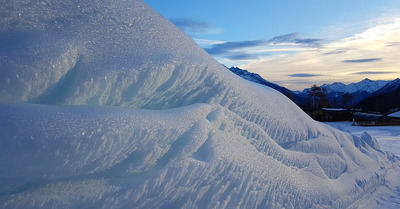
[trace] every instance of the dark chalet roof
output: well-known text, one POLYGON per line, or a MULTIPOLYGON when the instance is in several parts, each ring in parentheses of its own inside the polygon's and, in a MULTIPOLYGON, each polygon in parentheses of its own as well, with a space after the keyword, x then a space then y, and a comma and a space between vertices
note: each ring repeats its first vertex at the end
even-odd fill
POLYGON ((346 109, 332 108, 322 108, 323 113, 324 112, 331 113, 339 113, 337 114, 344 113, 349 113, 350 111, 346 109))
POLYGON ((395 112, 391 114, 388 115, 389 117, 396 118, 400 119, 400 111, 396 111, 398 112, 395 112))
POLYGON ((357 121, 390 121, 390 117, 388 117, 384 115, 375 114, 365 113, 355 112, 357 113, 353 113, 353 118, 357 121))

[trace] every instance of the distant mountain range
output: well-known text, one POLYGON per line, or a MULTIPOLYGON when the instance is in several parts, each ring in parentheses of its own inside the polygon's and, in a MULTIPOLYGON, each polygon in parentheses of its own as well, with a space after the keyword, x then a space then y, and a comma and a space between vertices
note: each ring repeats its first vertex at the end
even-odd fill
POLYGON ((233 67, 229 68, 227 67, 230 71, 243 78, 244 79, 257 83, 270 87, 280 92, 286 96, 297 104, 303 104, 305 100, 292 91, 286 88, 270 82, 261 77, 259 74, 249 72, 246 70, 241 69, 237 67, 233 67))
MULTIPOLYGON (((382 112, 386 112, 391 109, 400 107, 400 78, 390 81, 378 80, 374 81, 367 78, 357 83, 346 84, 339 82, 335 82, 331 84, 324 84, 320 86, 323 90, 330 103, 330 107, 341 108, 356 107, 361 108, 366 111, 382 112)), ((268 86, 280 92, 288 97, 293 101, 300 106, 304 106, 312 100, 310 95, 308 93, 312 88, 307 88, 302 91, 293 91, 266 80, 258 74, 249 72, 245 70, 235 67, 227 68, 232 72, 247 80, 268 86)))
MULTIPOLYGON (((347 85, 340 82, 335 82, 331 84, 324 84, 319 87, 326 89, 326 93, 348 93, 363 92, 372 93, 380 89, 384 86, 390 82, 381 80, 373 81, 367 78, 357 83, 352 83, 347 85)), ((306 88, 308 89, 304 89, 302 93, 306 93, 311 88, 306 88)))
POLYGON ((400 80, 399 78, 389 82, 384 86, 378 90, 374 92, 368 97, 364 99, 355 106, 358 108, 362 108, 364 111, 377 112, 391 113, 392 111, 390 110, 395 110, 395 109, 400 107, 400 80))
POLYGON ((373 92, 372 96, 374 96, 386 93, 393 92, 395 90, 399 89, 400 87, 400 78, 398 78, 394 80, 389 82, 384 86, 378 90, 374 92, 373 92))
MULTIPOLYGON (((377 80, 375 81, 369 79, 365 79, 357 83, 353 83, 346 85, 342 83, 338 82, 330 84, 326 84, 319 86, 325 90, 326 95, 329 100, 332 107, 340 107, 344 108, 353 107, 361 108, 365 111, 374 112, 387 112, 391 109, 400 107, 400 79, 397 79, 390 81, 377 80)), ((297 94, 304 99, 310 98, 307 92, 309 92, 311 88, 308 88, 297 94)))
MULTIPOLYGON (((378 80, 374 81, 367 78, 357 83, 351 83, 347 85, 340 82, 335 82, 331 84, 324 84, 320 86, 323 90, 324 89, 327 97, 330 102, 331 106, 336 107, 340 107, 344 108, 353 106, 357 106, 358 103, 367 98, 375 95, 395 90, 395 85, 391 82, 395 81, 390 81, 378 80)), ((305 88, 302 92, 298 93, 299 96, 305 99, 309 98, 308 92, 310 91, 310 88, 305 88)))

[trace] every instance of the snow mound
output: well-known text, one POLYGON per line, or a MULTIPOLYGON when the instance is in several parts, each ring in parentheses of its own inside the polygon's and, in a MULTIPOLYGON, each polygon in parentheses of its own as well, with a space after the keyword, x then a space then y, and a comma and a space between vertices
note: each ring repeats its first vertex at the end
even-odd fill
POLYGON ((0 24, 0 174, 0 204, 2 208, 221 208, 340 208, 364 204, 374 194, 395 190, 387 185, 398 178, 399 159, 390 154, 381 152, 371 138, 354 136, 313 121, 288 99, 273 89, 245 81, 225 69, 182 32, 140 0, 82 1, 64 1, 51 0, 43 2, 33 1, 2 2, 0 24))

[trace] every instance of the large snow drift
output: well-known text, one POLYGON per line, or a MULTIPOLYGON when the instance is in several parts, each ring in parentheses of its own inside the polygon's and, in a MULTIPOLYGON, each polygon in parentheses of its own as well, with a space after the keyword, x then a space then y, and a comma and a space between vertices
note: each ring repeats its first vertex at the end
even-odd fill
POLYGON ((367 203, 378 203, 378 195, 391 193, 398 177, 399 159, 393 155, 380 151, 375 141, 367 135, 359 137, 344 133, 312 120, 288 99, 274 90, 243 80, 221 66, 182 32, 140 0, 10 1, 1 0, 0 14, 0 208, 259 208, 306 208, 357 207, 367 203))

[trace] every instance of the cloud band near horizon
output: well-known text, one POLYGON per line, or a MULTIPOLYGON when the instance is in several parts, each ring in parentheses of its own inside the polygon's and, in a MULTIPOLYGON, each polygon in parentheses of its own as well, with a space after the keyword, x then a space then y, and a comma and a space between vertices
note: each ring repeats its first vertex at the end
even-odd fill
POLYGON ((368 58, 366 59, 358 59, 348 60, 344 60, 341 62, 348 63, 362 63, 373 62, 377 62, 382 60, 382 58, 368 58))
POLYGON ((277 81, 277 83, 293 90, 303 89, 314 84, 321 85, 325 83, 340 82, 346 83, 357 82, 366 78, 374 80, 392 80, 400 77, 400 40, 400 18, 395 18, 393 22, 382 24, 369 28, 364 31, 349 37, 329 41, 321 39, 315 39, 311 38, 303 39, 294 34, 288 34, 275 37, 269 40, 277 46, 287 41, 295 45, 303 47, 292 53, 283 53, 272 54, 268 57, 264 57, 260 56, 257 60, 253 60, 238 66, 249 71, 257 73, 264 77, 268 77, 271 82, 277 81), (297 73, 293 73, 293 69, 298 69, 297 73), (298 44, 303 42, 309 44, 298 44))
POLYGON ((303 50, 306 48, 319 47, 324 40, 322 39, 307 38, 303 38, 297 33, 291 33, 273 37, 268 40, 250 40, 234 42, 228 42, 213 44, 209 47, 204 47, 205 51, 212 55, 226 58, 230 60, 256 60, 260 57, 264 57, 268 56, 272 53, 282 53, 282 51, 291 52, 291 53, 303 50))

